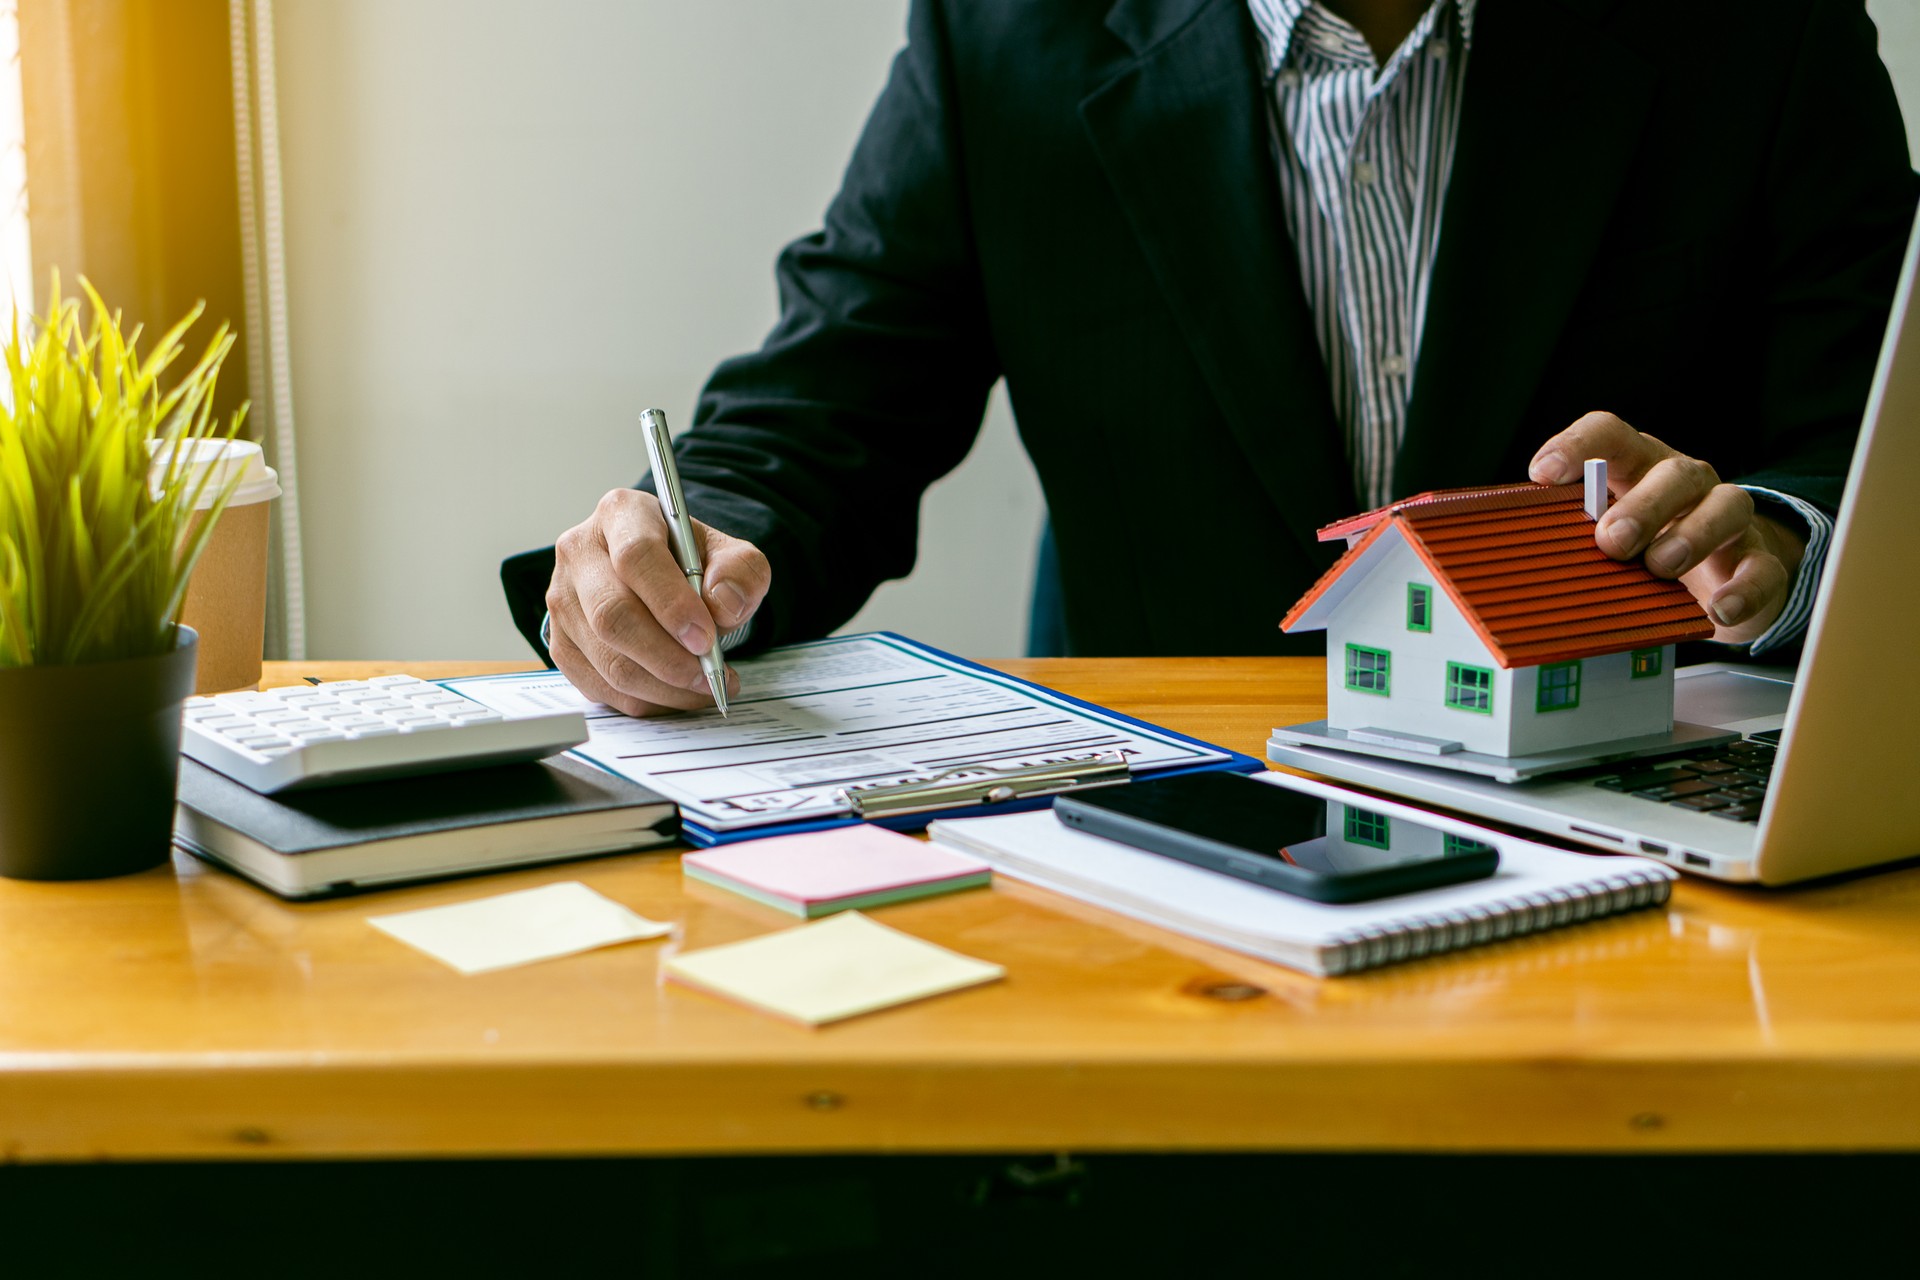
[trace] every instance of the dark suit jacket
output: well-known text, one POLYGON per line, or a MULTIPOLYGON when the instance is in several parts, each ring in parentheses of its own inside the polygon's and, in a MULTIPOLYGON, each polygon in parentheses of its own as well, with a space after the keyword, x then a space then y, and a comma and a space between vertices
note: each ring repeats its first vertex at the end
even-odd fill
MULTIPOLYGON (((790 245, 777 265, 783 316, 763 348, 719 367, 678 450, 691 508, 707 522, 762 546, 775 572, 755 644, 821 635, 847 620, 879 582, 912 569, 922 491, 964 458, 990 386, 1002 376, 1052 514, 1069 647, 1079 654, 1275 653, 1318 648, 1320 636, 1284 637, 1276 621, 1335 555, 1314 530, 1358 508, 1281 209, 1254 31, 1243 0, 915 0, 908 35, 820 232, 790 245), (1167 517, 1179 508, 1200 517, 1184 534, 1167 517)), ((1837 503, 1916 200, 1900 115, 1859 0, 1482 0, 1474 27, 1461 126, 1395 493, 1521 479, 1537 445, 1584 412, 1603 408, 1735 478, 1837 503)), ((507 572, 522 625, 537 625, 550 559, 536 553, 507 572)))

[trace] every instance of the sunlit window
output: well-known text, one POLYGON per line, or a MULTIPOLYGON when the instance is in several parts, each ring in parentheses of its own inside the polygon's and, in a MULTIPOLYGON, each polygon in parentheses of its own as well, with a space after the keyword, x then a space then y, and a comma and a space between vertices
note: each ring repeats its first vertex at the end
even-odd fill
POLYGON ((0 270, 4 270, 9 318, 15 313, 31 314, 33 307, 33 277, 27 216, 25 141, 19 41, 18 0, 0 0, 0 270))

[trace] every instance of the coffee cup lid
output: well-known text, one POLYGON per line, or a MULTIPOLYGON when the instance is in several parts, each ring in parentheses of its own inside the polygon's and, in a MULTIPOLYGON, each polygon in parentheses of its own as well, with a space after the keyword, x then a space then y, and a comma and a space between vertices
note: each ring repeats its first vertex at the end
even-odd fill
MULTIPOLYGON (((210 509, 226 482, 238 471, 240 479, 229 501, 230 507, 267 501, 281 495, 276 471, 265 463, 260 444, 242 440, 201 439, 185 442, 187 465, 197 471, 212 470, 196 504, 196 509, 210 509)), ((173 452, 163 442, 154 442, 154 461, 150 479, 157 485, 173 452)))

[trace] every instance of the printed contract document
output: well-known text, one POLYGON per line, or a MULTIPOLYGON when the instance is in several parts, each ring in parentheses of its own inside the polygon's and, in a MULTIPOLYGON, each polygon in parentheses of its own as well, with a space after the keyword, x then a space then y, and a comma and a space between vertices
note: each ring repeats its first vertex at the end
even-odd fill
POLYGON ((581 697, 558 671, 448 680, 446 686, 507 714, 579 708, 587 715, 591 739, 574 753, 676 801, 692 838, 846 817, 852 810, 837 793, 847 786, 904 781, 974 764, 1005 768, 1123 752, 1134 773, 1227 764, 1237 758, 1217 748, 1142 724, 882 632, 791 646, 734 664, 742 685, 726 719, 715 710, 636 719, 581 697))

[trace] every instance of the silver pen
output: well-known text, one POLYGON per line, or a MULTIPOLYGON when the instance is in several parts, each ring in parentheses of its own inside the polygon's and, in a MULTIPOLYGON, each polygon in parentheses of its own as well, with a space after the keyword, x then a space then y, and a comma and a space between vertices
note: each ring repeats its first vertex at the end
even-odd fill
MULTIPOLYGON (((689 584, 704 606, 703 565, 675 463, 670 437, 664 413, 657 409, 647 409, 640 417, 656 493, 667 522, 670 546, 689 584)), ((728 713, 725 664, 719 646, 717 623, 714 640, 708 651, 700 656, 701 665, 717 707, 724 718, 728 713)))

